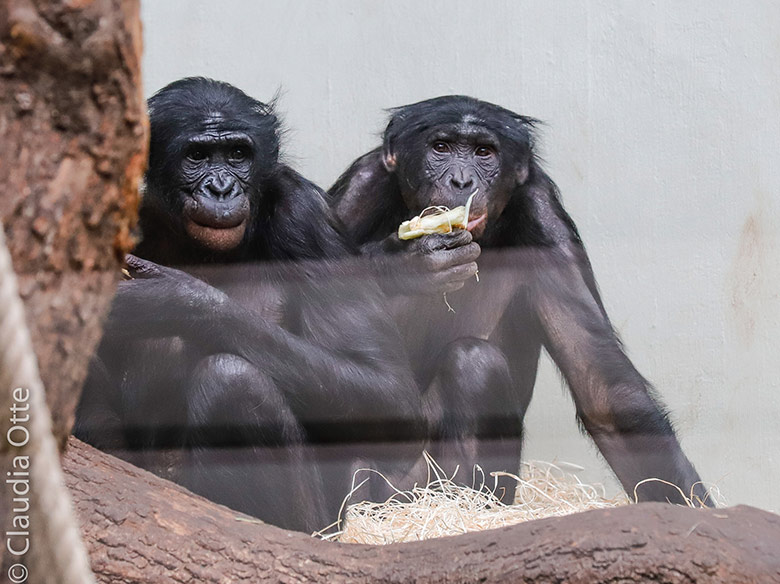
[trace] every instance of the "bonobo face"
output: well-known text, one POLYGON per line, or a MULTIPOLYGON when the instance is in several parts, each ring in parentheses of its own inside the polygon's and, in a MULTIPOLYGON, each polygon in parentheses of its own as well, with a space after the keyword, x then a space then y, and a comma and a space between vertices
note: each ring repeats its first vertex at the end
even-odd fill
POLYGON ((487 224, 486 220, 491 207, 495 207, 495 197, 491 197, 492 187, 500 175, 501 165, 498 140, 490 132, 478 126, 465 123, 458 126, 443 126, 432 132, 426 141, 423 170, 424 184, 410 198, 411 192, 405 194, 407 205, 456 207, 464 204, 472 193, 477 192, 472 202, 468 228, 475 238, 482 234, 487 224))
POLYGON ((253 144, 249 135, 235 128, 219 114, 215 112, 204 121, 202 131, 188 136, 182 152, 180 167, 179 195, 181 199, 183 220, 186 233, 200 245, 217 252, 230 251, 240 244, 244 236, 250 216, 250 180, 254 154, 253 144))
POLYGON ((229 252, 236 258, 253 245, 257 214, 263 202, 265 185, 278 166, 279 146, 279 124, 272 106, 255 100, 240 90, 226 83, 203 78, 186 78, 172 83, 159 91, 149 101, 151 136, 146 188, 141 207, 141 227, 163 239, 155 245, 168 245, 174 248, 199 248, 208 257, 229 252))
POLYGON ((463 96, 446 96, 398 108, 386 130, 383 153, 385 168, 396 175, 403 199, 412 214, 418 214, 428 206, 445 206, 449 208, 465 205, 470 195, 476 191, 470 210, 468 228, 475 240, 479 239, 503 212, 516 186, 527 179, 531 153, 528 120, 498 106, 463 96))

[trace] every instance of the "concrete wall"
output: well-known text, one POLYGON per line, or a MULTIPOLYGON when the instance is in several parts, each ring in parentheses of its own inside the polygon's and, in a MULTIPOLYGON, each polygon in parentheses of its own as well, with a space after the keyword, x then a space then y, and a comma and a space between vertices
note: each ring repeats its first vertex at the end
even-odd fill
MULTIPOLYGON (((326 188, 358 154, 376 145, 385 119, 382 109, 446 93, 469 94, 545 120, 542 138, 543 155, 587 244, 608 310, 640 371, 654 383, 671 408, 685 448, 704 478, 717 484, 730 504, 747 503, 780 511, 780 248, 777 243, 780 231, 780 31, 780 3, 773 0, 695 2, 586 0, 582 2, 429 0, 362 1, 150 0, 143 3, 146 49, 144 63, 147 94, 184 75, 205 75, 225 80, 266 101, 281 87, 279 107, 288 125, 287 150, 294 166, 326 188)), ((609 473, 588 441, 577 433, 572 406, 549 363, 543 369, 529 416, 528 457, 571 461, 587 467, 586 480, 609 480, 609 473)))

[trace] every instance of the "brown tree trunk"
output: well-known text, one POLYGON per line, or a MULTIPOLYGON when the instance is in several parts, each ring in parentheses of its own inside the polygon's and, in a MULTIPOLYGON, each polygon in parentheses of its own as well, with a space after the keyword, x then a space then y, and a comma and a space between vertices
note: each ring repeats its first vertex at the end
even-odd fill
POLYGON ((211 503, 175 485, 72 439, 64 461, 66 478, 77 508, 98 581, 107 583, 234 582, 371 582, 384 583, 525 582, 529 583, 566 582, 770 583, 780 581, 780 516, 748 507, 702 511, 663 504, 642 504, 526 523, 497 530, 408 544, 381 547, 330 543, 270 526, 236 520, 241 514, 211 503))
MULTIPOLYGON (((64 447, 89 359, 100 336, 101 321, 118 282, 120 257, 131 247, 130 233, 137 216, 138 188, 146 160, 146 120, 140 81, 141 32, 138 0, 0 0, 0 214, 25 305, 26 315, 53 417, 55 435, 64 447)), ((0 524, 3 532, 19 529, 26 515, 23 498, 12 502, 13 486, 3 483, 0 492, 0 524)), ((13 451, 5 439, 0 440, 0 471, 5 479, 13 451)), ((5 581, 12 556, 3 554, 0 582, 5 581)), ((40 581, 42 574, 33 574, 30 581, 40 581)), ((0 391, 11 392, 12 387, 1 387, 0 391)), ((0 412, 8 423, 9 412, 0 412)), ((31 527, 39 535, 41 525, 31 527)))
POLYGON ((74 411, 89 358, 99 338, 101 322, 118 280, 118 261, 131 246, 130 232, 135 222, 139 185, 146 159, 146 119, 140 80, 141 31, 138 0, 3 0, 0 4, 0 214, 15 267, 54 422, 55 434, 63 445, 72 425, 74 411))

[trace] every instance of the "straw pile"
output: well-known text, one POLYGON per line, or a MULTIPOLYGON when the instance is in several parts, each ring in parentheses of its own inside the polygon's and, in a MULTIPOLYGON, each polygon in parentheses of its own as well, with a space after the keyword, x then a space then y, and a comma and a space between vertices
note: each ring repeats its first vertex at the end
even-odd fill
MULTIPOLYGON (((449 478, 436 463, 427 455, 429 482, 425 487, 416 485, 411 491, 397 491, 386 501, 380 504, 366 501, 348 506, 338 522, 315 535, 344 543, 360 543, 377 545, 455 535, 505 526, 531 520, 554 516, 561 516, 581 511, 626 505, 630 500, 624 495, 607 498, 601 485, 585 485, 576 476, 551 463, 534 461, 522 463, 521 476, 504 474, 517 480, 515 503, 511 505, 502 504, 494 493, 495 487, 489 489, 481 469, 475 467, 473 487, 464 486, 453 481, 457 470, 449 478)), ((362 483, 354 486, 358 473, 375 471, 359 471, 353 479, 353 488, 344 504, 358 492, 362 483)))

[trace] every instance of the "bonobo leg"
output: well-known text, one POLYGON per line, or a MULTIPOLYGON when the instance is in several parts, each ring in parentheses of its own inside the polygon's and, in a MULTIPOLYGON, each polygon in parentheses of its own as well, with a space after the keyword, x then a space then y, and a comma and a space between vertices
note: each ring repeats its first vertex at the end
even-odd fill
POLYGON ((330 519, 324 515, 321 479, 318 469, 312 464, 305 448, 303 432, 282 393, 272 380, 240 357, 220 353, 203 359, 192 374, 188 399, 188 418, 190 457, 180 482, 193 491, 212 500, 284 528, 311 531, 324 527, 330 519))
POLYGON ((77 408, 73 433, 79 439, 103 450, 109 451, 126 448, 127 443, 117 405, 120 400, 118 392, 112 390, 114 386, 113 382, 105 364, 98 356, 94 356, 90 362, 87 376, 77 408))
MULTIPOLYGON (((505 356, 499 348, 487 341, 470 337, 456 340, 445 347, 436 363, 438 369, 427 390, 425 400, 430 422, 431 442, 429 451, 445 472, 452 473, 456 466, 460 466, 459 475, 461 482, 476 464, 485 472, 486 485, 492 487, 495 481, 489 474, 494 471, 518 472, 521 453, 523 420, 529 399, 516 393, 505 356)), ((505 504, 513 501, 516 481, 503 476, 498 481, 497 494, 505 504)))

